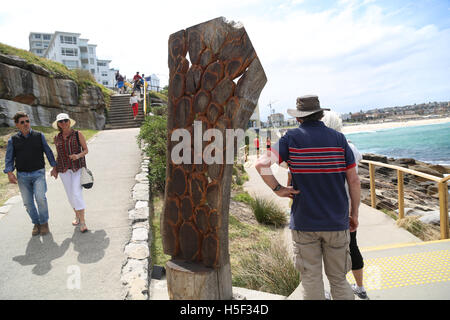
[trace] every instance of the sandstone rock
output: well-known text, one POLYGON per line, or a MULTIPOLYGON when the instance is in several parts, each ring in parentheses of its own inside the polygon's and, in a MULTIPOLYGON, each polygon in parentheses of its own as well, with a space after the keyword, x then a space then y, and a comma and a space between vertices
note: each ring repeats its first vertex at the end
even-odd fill
POLYGON ((440 225, 440 213, 437 209, 436 211, 432 211, 427 213, 426 215, 422 216, 419 220, 424 223, 430 224, 438 226, 440 225))
POLYGON ((400 164, 413 165, 417 164, 416 163, 415 159, 409 158, 400 158, 395 161, 399 163, 400 164))
POLYGON ((8 213, 12 206, 13 205, 5 205, 1 207, 0 208, 0 214, 4 214, 8 213))
MULTIPOLYGON (((428 166, 422 165, 412 165, 414 166, 410 166, 409 169, 421 172, 432 175, 442 178, 443 176, 443 174, 438 171, 435 170, 428 166)), ((424 178, 416 177, 419 181, 423 181, 421 180, 419 180, 419 178, 422 179, 424 178)), ((424 181, 428 181, 430 180, 426 180, 424 181)))
POLYGON ((125 254, 130 258, 139 260, 148 258, 150 254, 148 246, 144 244, 140 244, 130 243, 125 248, 125 254))
POLYGON ((143 221, 148 219, 149 215, 149 208, 147 207, 141 207, 136 209, 136 208, 129 211, 128 210, 129 218, 130 220, 137 221, 143 221))
POLYGON ((25 111, 32 117, 33 125, 49 126, 55 119, 58 113, 65 112, 77 122, 76 127, 96 129, 103 129, 106 119, 104 112, 106 105, 102 91, 96 86, 87 87, 81 92, 75 82, 62 76, 56 77, 53 73, 38 65, 30 64, 21 58, 1 55, 0 57, 0 125, 13 126, 12 116, 18 111, 25 111))
POLYGON ((371 153, 366 153, 362 155, 364 160, 376 161, 377 162, 388 163, 387 157, 385 156, 375 154, 371 153))
POLYGON ((148 229, 142 228, 135 228, 132 233, 132 237, 131 241, 133 242, 142 241, 147 241, 148 239, 148 233, 149 233, 148 229))

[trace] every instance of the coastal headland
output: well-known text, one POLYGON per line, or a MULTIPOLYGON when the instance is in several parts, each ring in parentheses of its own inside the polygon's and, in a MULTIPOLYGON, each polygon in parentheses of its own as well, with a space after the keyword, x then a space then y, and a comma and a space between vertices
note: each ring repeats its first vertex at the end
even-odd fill
POLYGON ((450 117, 445 117, 443 118, 426 118, 414 120, 407 120, 403 121, 399 120, 387 120, 383 122, 373 123, 372 122, 368 123, 353 124, 347 125, 349 124, 344 124, 342 131, 344 134, 349 133, 353 133, 367 131, 374 131, 384 129, 388 129, 400 127, 405 127, 436 124, 450 122, 450 117))

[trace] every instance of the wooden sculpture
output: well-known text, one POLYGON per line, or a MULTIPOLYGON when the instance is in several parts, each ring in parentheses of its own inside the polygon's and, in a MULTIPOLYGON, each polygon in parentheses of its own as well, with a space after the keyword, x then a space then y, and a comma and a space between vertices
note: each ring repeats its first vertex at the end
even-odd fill
MULTIPOLYGON (((198 143, 193 134, 199 128, 203 134, 207 129, 218 129, 225 139, 227 129, 245 129, 257 103, 260 94, 267 80, 264 71, 247 34, 243 26, 220 17, 172 34, 169 38, 169 51, 168 60, 170 76, 169 85, 168 118, 168 136, 166 182, 164 209, 161 219, 161 229, 164 252, 173 258, 166 265, 169 295, 171 299, 232 299, 231 273, 228 246, 228 216, 233 163, 226 163, 226 151, 236 153, 236 141, 230 145, 224 142, 222 150, 215 149, 212 154, 222 153, 223 162, 207 164, 193 144, 198 143), (173 136, 179 136, 180 128, 188 131, 192 138, 188 142, 193 152, 186 157, 192 160, 179 163, 173 160, 172 151, 179 141, 172 141, 173 136)), ((213 142, 201 140, 201 153, 213 142)))

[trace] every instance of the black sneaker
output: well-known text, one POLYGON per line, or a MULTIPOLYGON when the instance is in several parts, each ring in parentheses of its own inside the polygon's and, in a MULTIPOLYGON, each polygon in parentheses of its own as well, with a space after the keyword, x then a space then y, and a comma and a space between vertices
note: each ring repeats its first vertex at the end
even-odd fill
POLYGON ((357 284, 352 284, 352 289, 355 295, 358 297, 362 300, 370 300, 366 292, 366 291, 358 289, 356 285, 357 284))

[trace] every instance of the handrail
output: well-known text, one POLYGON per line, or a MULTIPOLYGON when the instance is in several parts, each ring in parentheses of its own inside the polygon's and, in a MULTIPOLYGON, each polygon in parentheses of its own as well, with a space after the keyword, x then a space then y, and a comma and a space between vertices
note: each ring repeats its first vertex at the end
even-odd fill
POLYGON ((440 214, 440 223, 441 239, 449 239, 448 208, 448 189, 447 182, 450 178, 449 176, 441 178, 428 174, 422 172, 380 162, 368 160, 361 160, 361 162, 369 164, 370 187, 371 201, 371 207, 376 208, 375 178, 375 166, 379 166, 392 169, 397 170, 398 184, 398 195, 399 215, 399 219, 404 219, 404 188, 403 173, 406 173, 418 176, 438 183, 440 214))
POLYGON ((442 180, 447 178, 441 178, 428 174, 414 170, 409 169, 398 166, 386 164, 387 163, 378 162, 370 160, 361 160, 361 162, 375 165, 392 169, 397 170, 403 171, 403 172, 419 176, 436 182, 442 182, 442 180))

